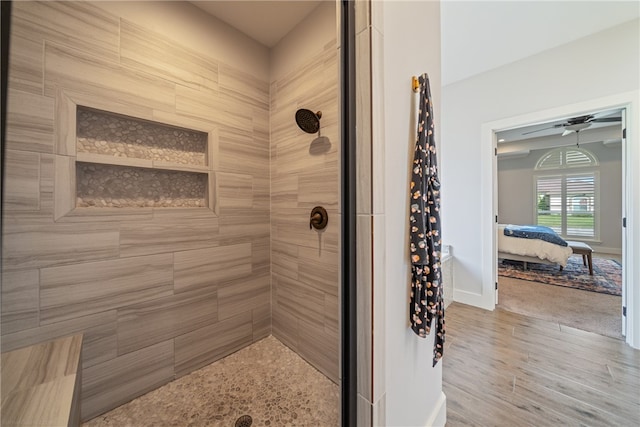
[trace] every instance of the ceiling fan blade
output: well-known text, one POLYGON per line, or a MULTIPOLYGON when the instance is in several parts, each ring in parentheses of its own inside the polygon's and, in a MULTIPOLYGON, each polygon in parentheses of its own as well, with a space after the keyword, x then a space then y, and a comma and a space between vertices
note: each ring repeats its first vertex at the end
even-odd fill
POLYGON ((588 121, 590 122, 621 122, 621 117, 605 117, 601 118, 595 118, 588 121))
POLYGON ((570 134, 576 131, 566 129, 566 131, 565 129, 561 136, 565 136, 570 134))
POLYGON ((525 135, 534 133, 542 131, 559 127, 560 126, 554 125, 556 126, 546 127, 548 128, 539 129, 527 132, 522 133, 522 135, 525 135))

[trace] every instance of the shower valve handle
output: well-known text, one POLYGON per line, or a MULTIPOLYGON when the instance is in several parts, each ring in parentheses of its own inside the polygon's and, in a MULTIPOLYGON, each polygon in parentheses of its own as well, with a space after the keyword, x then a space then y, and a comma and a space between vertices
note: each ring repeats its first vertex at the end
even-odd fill
POLYGON ((328 215, 326 209, 320 206, 317 206, 312 209, 310 216, 310 229, 314 228, 318 230, 322 230, 327 226, 328 220, 328 215))

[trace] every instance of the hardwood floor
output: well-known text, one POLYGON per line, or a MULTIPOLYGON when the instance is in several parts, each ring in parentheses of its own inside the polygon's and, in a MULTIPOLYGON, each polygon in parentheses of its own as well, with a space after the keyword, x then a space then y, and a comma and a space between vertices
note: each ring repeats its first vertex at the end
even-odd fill
POLYGON ((446 312, 447 341, 443 361, 443 389, 447 397, 447 426, 613 426, 640 426, 640 353, 619 340, 498 309, 492 312, 453 302, 446 312))

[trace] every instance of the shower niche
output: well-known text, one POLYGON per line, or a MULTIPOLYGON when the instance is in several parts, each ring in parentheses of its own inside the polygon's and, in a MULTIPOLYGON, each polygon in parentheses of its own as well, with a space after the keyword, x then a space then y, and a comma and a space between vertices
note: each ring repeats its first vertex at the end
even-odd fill
POLYGON ((215 212, 215 176, 213 168, 216 143, 216 131, 197 129, 175 125, 181 118, 165 116, 171 124, 72 103, 67 111, 69 116, 66 149, 72 156, 56 159, 56 185, 62 201, 56 200, 56 217, 106 214, 110 215, 140 213, 162 208, 186 209, 201 208, 215 212), (60 182, 68 181, 68 185, 61 189, 60 182), (59 162, 67 163, 60 167, 59 162))

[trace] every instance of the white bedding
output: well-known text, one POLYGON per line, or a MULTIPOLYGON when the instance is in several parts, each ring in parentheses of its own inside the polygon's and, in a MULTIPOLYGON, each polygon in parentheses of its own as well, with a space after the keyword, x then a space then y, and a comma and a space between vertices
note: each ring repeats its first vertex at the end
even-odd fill
POLYGON ((498 224, 497 231, 497 238, 498 250, 501 252, 525 256, 537 257, 542 260, 549 260, 566 268, 568 258, 573 254, 572 250, 569 246, 565 247, 537 239, 530 239, 508 236, 504 235, 505 224, 498 224))

